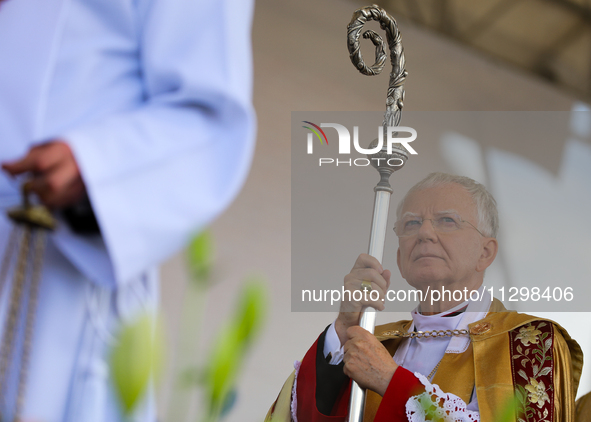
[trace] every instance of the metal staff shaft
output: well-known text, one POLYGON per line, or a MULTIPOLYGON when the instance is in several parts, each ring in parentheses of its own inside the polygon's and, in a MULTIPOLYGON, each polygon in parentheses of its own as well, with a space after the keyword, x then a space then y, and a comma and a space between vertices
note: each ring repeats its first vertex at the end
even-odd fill
MULTIPOLYGON (((390 200, 392 189, 379 185, 375 187, 375 193, 374 206, 368 251, 368 254, 374 257, 381 263, 382 263, 390 200)), ((355 381, 353 381, 349 407, 349 422, 362 422, 365 405, 365 390, 360 387, 355 381)), ((362 312, 359 325, 363 328, 373 333, 375 327, 376 313, 375 309, 368 307, 362 312)))
MULTIPOLYGON (((404 97, 404 82, 407 75, 403 50, 400 34, 395 20, 380 6, 374 5, 355 10, 347 30, 347 44, 351 60, 357 69, 362 73, 369 76, 377 75, 382 71, 387 59, 385 43, 379 35, 373 31, 368 30, 363 33, 363 37, 371 40, 375 47, 375 62, 371 67, 365 64, 361 55, 359 40, 363 26, 369 20, 379 21, 381 28, 385 30, 392 67, 386 102, 386 110, 383 123, 384 134, 382 141, 386 138, 388 127, 399 126, 404 97)), ((390 197, 392 193, 392 189, 389 183, 389 178, 392 173, 402 167, 408 158, 408 153, 399 145, 395 144, 389 155, 385 145, 376 154, 368 155, 373 166, 380 172, 381 180, 375 188, 374 208, 371 229, 368 254, 374 257, 381 263, 383 255, 390 197), (399 165, 394 167, 388 164, 390 158, 396 158, 399 165), (382 160, 372 160, 372 158, 381 158, 382 160)), ((354 381, 352 386, 348 417, 348 422, 363 422, 365 399, 365 391, 354 381)), ((359 325, 363 328, 373 333, 375 326, 375 309, 367 308, 362 312, 359 325)), ((379 142, 377 138, 370 145, 370 149, 376 147, 379 142)))

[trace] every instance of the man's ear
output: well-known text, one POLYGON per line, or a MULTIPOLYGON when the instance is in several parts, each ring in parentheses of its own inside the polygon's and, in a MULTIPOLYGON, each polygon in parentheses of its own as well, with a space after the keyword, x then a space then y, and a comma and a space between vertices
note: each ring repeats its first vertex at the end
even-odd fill
POLYGON ((476 268, 477 271, 482 272, 492 264, 497 254, 498 250, 498 241, 494 238, 484 238, 482 248, 481 255, 478 261, 476 268))

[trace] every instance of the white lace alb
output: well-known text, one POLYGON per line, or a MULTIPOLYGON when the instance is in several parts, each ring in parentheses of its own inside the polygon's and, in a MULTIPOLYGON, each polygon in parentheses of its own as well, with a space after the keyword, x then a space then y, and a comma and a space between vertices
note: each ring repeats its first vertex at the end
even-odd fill
POLYGON ((409 422, 425 422, 429 421, 446 422, 480 422, 479 412, 470 411, 466 409, 467 405, 461 398, 451 393, 445 393, 435 384, 431 384, 426 377, 416 371, 415 376, 419 379, 424 386, 426 391, 424 393, 411 397, 406 404, 406 414, 409 422))
POLYGON ((297 381, 301 365, 301 361, 295 361, 294 364, 295 374, 294 381, 292 389, 291 402, 291 414, 292 422, 298 422, 297 415, 297 381))

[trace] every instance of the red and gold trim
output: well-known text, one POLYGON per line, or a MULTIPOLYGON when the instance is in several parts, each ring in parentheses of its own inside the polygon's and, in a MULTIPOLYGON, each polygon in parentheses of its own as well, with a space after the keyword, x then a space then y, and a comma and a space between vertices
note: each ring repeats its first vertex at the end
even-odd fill
POLYGON ((553 385, 554 359, 553 353, 554 333, 552 324, 544 321, 535 321, 519 327, 509 332, 510 338, 512 374, 517 407, 517 416, 519 421, 532 422, 552 422, 554 397, 553 385))

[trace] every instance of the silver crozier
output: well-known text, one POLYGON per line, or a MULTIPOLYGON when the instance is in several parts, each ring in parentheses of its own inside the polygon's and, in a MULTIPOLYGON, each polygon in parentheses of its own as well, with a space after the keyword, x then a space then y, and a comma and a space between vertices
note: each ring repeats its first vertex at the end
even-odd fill
MULTIPOLYGON (((375 55, 375 62, 370 68, 365 64, 361 56, 359 40, 362 28, 367 20, 374 20, 379 22, 381 27, 386 33, 392 66, 386 103, 386 111, 383 123, 383 140, 386 140, 387 128, 399 125, 404 96, 403 84, 407 74, 405 67, 405 61, 400 34, 395 20, 383 9, 376 5, 359 9, 354 13, 351 21, 348 26, 347 42, 351 60, 355 66, 361 73, 371 76, 379 74, 383 69, 387 59, 384 42, 378 34, 370 30, 364 32, 363 37, 371 40, 376 48, 375 55)), ((400 144, 394 144, 391 153, 387 152, 387 143, 383 142, 382 148, 377 154, 367 155, 371 163, 378 171, 381 177, 379 183, 374 187, 375 195, 374 208, 370 236, 368 254, 374 257, 381 263, 383 254, 390 198, 392 190, 389 180, 391 174, 402 167, 408 158, 408 153, 400 144)), ((348 422, 362 422, 365 408, 365 390, 353 381, 348 416, 348 422)), ((366 308, 361 314, 359 326, 373 333, 375 326, 375 308, 366 308)), ((371 143, 369 148, 375 148, 378 142, 377 138, 371 143)))

